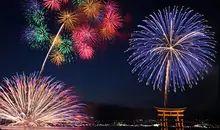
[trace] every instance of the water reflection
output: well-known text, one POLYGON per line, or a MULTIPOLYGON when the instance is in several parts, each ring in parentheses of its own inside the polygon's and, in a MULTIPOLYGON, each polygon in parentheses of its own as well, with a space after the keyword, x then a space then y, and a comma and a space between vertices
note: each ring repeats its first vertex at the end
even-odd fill
POLYGON ((5 126, 0 126, 0 130, 89 130, 87 128, 81 127, 72 128, 68 127, 69 128, 65 127, 67 128, 63 127, 48 127, 46 128, 44 127, 40 128, 42 127, 35 128, 21 127, 15 127, 11 126, 13 127, 5 126))
MULTIPOLYGON (((184 130, 182 129, 173 128, 169 128, 167 129, 168 128, 152 127, 79 127, 73 128, 57 127, 37 128, 31 128, 15 127, 10 127, 0 126, 1 129, 0 130, 184 130)), ((201 130, 201 128, 183 128, 186 130, 201 130)), ((214 130, 218 130, 216 129, 211 129, 214 130)))

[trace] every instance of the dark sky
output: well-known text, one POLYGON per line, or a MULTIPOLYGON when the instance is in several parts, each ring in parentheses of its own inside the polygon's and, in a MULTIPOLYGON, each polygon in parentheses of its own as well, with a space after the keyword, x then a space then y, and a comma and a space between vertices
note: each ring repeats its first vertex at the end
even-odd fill
MULTIPOLYGON (((151 108, 154 106, 163 106, 163 93, 159 91, 153 91, 152 86, 145 86, 145 83, 138 83, 136 74, 131 73, 132 66, 127 63, 128 54, 123 52, 128 48, 128 40, 117 40, 112 44, 108 45, 105 51, 98 53, 93 60, 86 61, 78 60, 74 63, 62 66, 58 68, 49 62, 47 62, 43 75, 50 75, 61 81, 65 82, 67 86, 75 86, 77 93, 81 96, 83 100, 90 101, 97 103, 113 104, 131 107, 140 107, 151 108)), ((26 23, 21 11, 21 1, 17 0, 4 1, 1 1, 0 40, 1 45, 0 50, 0 65, 1 63, 0 74, 1 79, 4 77, 9 77, 15 74, 24 72, 27 74, 40 70, 41 65, 46 54, 46 52, 33 50, 20 41, 21 33, 26 23)), ((216 32, 215 39, 219 42, 219 15, 218 4, 212 0, 209 1, 195 0, 118 0, 123 14, 130 14, 132 17, 131 29, 134 30, 137 24, 140 24, 142 19, 158 9, 163 9, 164 7, 176 5, 194 8, 195 11, 205 15, 205 19, 207 19, 209 25, 213 27, 212 31, 216 32)), ((189 107, 195 109, 208 110, 217 105, 218 87, 219 71, 218 67, 219 59, 210 70, 210 72, 203 81, 200 81, 198 86, 195 86, 191 89, 187 89, 185 92, 169 93, 168 104, 175 107, 189 107)))

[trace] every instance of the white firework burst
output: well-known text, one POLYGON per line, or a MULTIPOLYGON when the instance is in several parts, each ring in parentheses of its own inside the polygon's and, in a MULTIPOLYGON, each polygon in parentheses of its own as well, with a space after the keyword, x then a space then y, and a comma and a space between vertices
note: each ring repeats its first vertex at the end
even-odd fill
POLYGON ((3 84, 0 85, 0 118, 13 122, 9 125, 30 126, 35 127, 39 126, 64 125, 69 125, 73 126, 76 122, 86 122, 86 117, 84 113, 84 104, 80 102, 78 96, 75 96, 71 87, 67 89, 63 87, 65 86, 62 82, 56 81, 49 77, 40 77, 38 74, 34 73, 29 75, 31 76, 19 75, 13 76, 11 79, 5 78, 3 84))

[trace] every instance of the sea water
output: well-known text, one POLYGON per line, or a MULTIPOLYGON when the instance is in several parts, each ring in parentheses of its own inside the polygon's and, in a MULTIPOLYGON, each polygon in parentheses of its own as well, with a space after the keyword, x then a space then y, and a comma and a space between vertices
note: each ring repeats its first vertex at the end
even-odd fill
MULTIPOLYGON (((86 127, 70 128, 59 127, 53 128, 55 127, 51 128, 26 128, 10 127, 0 127, 3 130, 161 130, 161 128, 157 127, 86 127)), ((184 128, 184 130, 201 130, 201 128, 184 128)), ((176 130, 176 128, 170 128, 167 130, 176 130)), ((211 129, 214 130, 218 130, 216 129, 211 129)))

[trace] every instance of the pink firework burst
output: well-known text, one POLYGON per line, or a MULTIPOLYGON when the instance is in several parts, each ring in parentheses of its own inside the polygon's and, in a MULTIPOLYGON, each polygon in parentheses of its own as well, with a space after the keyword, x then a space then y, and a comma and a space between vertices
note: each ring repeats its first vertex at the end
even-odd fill
POLYGON ((104 2, 104 7, 106 11, 111 11, 116 12, 120 9, 118 9, 118 5, 115 1, 111 0, 110 0, 106 2, 104 2))
MULTIPOLYGON (((61 3, 62 1, 60 0, 43 0, 43 4, 45 8, 53 10, 60 10, 61 3)), ((63 1, 63 2, 66 1, 65 2, 69 0, 64 0, 63 1)))
POLYGON ((94 55, 94 49, 90 46, 84 43, 79 43, 81 44, 75 44, 75 47, 81 59, 85 60, 92 59, 94 55))
POLYGON ((72 33, 72 40, 76 42, 74 43, 82 43, 92 46, 97 42, 97 34, 95 29, 94 29, 89 26, 83 26, 79 27, 73 30, 72 33))
POLYGON ((114 29, 115 30, 116 30, 121 27, 122 27, 122 20, 123 22, 121 15, 119 13, 112 11, 108 11, 104 19, 103 20, 103 24, 105 27, 109 27, 114 29))

